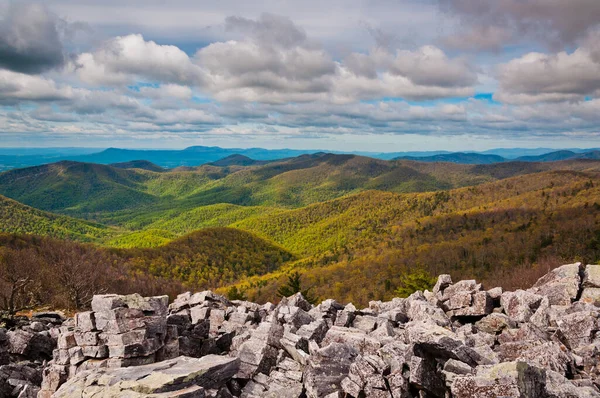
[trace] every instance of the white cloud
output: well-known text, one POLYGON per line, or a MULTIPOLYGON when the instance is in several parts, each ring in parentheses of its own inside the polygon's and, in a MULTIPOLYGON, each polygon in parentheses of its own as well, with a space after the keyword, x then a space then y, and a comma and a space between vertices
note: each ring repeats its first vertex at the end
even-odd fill
POLYGON ((69 99, 73 97, 74 92, 71 87, 58 85, 53 80, 39 76, 20 73, 0 69, 0 103, 14 104, 23 101, 52 101, 69 99))
POLYGON ((595 60, 592 53, 587 48, 581 47, 572 53, 562 52, 555 54, 530 53, 500 66, 498 74, 499 90, 494 97, 501 101, 511 103, 528 103, 544 101, 567 101, 580 100, 589 95, 596 95, 600 89, 600 63, 595 60))
POLYGON ((169 83, 188 84, 200 84, 201 72, 197 66, 193 64, 187 54, 176 46, 170 45, 160 45, 152 41, 146 41, 139 33, 125 36, 120 36, 106 42, 97 50, 92 53, 85 53, 80 55, 77 60, 77 72, 82 81, 93 84, 120 84, 136 79, 169 83))

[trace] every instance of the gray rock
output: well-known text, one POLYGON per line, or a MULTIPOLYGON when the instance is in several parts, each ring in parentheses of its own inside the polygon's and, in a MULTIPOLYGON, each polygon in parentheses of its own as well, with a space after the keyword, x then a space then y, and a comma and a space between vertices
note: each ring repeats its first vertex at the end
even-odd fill
POLYGON ((304 385, 306 389, 306 393, 309 398, 320 398, 332 393, 338 393, 341 389, 341 381, 348 375, 350 365, 358 355, 358 351, 349 345, 337 343, 332 343, 314 353, 310 358, 307 366, 304 372, 304 385))
POLYGON ((72 378, 60 387, 53 397, 60 398, 88 396, 117 397, 175 396, 202 397, 204 389, 215 388, 221 388, 239 369, 239 359, 227 357, 210 355, 199 359, 184 357, 158 363, 119 369, 100 369, 93 371, 84 371, 72 378))
POLYGON ((453 397, 460 398, 487 397, 544 397, 546 393, 545 389, 546 381, 546 374, 544 370, 535 367, 523 362, 508 362, 489 366, 481 366, 477 367, 475 375, 468 375, 456 376, 451 385, 451 392, 453 397))
POLYGON ((529 292, 521 290, 518 290, 514 292, 504 292, 501 297, 501 304, 506 314, 515 322, 527 322, 538 308, 543 298, 542 296, 529 292))
POLYGON ((580 274, 581 263, 574 263, 576 264, 564 265, 554 269, 539 279, 530 290, 533 293, 547 297, 551 305, 569 305, 576 299, 581 281, 580 274))

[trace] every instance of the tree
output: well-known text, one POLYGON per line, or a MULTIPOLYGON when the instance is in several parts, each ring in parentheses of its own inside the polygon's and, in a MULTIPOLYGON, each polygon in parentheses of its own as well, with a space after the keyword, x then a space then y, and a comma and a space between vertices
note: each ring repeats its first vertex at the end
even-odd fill
POLYGON ((3 247, 0 250, 0 295, 2 308, 9 317, 11 317, 20 311, 32 308, 37 304, 36 291, 35 284, 36 286, 37 273, 40 267, 40 260, 34 249, 26 249, 16 250, 3 247))
POLYGON ((230 300, 239 300, 243 301, 247 300, 246 293, 246 289, 242 289, 244 288, 239 289, 235 286, 233 286, 228 290, 227 295, 230 300))
POLYGON ((418 290, 422 291, 427 290, 431 290, 436 282, 436 278, 431 276, 427 271, 420 269, 412 272, 403 274, 400 278, 400 285, 395 292, 398 297, 407 297, 418 290))
POLYGON ((53 243, 47 241, 45 248, 47 254, 50 272, 53 274, 48 276, 54 284, 56 291, 61 293, 67 306, 72 309, 86 308, 90 303, 94 294, 102 294, 107 292, 108 282, 111 278, 110 271, 110 257, 101 251, 89 246, 66 241, 61 244, 47 247, 53 243))
POLYGON ((301 275, 297 270, 288 276, 288 280, 286 284, 280 287, 277 292, 279 296, 284 297, 288 297, 300 292, 305 299, 312 304, 314 304, 317 302, 317 298, 312 296, 310 293, 311 287, 304 289, 302 289, 301 275))

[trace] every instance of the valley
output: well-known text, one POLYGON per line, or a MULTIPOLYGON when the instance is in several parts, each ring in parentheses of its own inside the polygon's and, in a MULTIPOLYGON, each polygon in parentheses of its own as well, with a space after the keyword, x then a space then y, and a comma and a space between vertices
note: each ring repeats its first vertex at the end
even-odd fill
POLYGON ((217 289, 224 294, 232 285, 255 301, 277 300, 276 291, 290 272, 300 271, 306 284, 319 296, 365 304, 370 300, 392 298, 406 276, 421 270, 433 275, 447 271, 457 278, 477 278, 484 281, 500 280, 512 289, 521 283, 515 276, 526 269, 533 277, 553 266, 577 257, 592 262, 600 257, 600 161, 581 159, 553 162, 508 162, 476 165, 405 160, 383 160, 360 156, 319 153, 266 162, 235 156, 198 167, 164 169, 145 160, 109 165, 67 161, 0 173, 0 212, 3 221, 0 231, 9 234, 29 234, 94 244, 98 249, 114 255, 133 274, 173 281, 191 289, 217 289), (182 241, 196 248, 193 255, 181 249, 182 241))

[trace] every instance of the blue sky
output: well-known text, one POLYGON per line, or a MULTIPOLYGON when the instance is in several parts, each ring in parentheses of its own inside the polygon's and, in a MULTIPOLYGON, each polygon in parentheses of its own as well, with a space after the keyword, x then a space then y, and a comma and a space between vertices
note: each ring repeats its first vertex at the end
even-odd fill
POLYGON ((363 0, 300 1, 282 0, 249 1, 157 0, 47 0, 43 2, 0 0, 0 146, 55 146, 180 148, 192 145, 385 151, 422 150, 481 150, 497 147, 600 147, 600 3, 596 0, 363 0))

